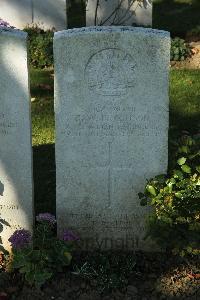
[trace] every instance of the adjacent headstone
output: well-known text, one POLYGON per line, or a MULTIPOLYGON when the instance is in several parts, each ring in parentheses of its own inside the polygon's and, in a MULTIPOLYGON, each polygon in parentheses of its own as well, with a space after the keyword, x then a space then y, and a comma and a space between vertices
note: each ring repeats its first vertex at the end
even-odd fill
POLYGON ((5 28, 0 28, 0 251, 2 246, 8 250, 10 246, 8 239, 14 231, 22 228, 31 230, 33 218, 32 215, 33 211, 32 206, 32 164, 30 118, 30 109, 29 84, 27 60, 27 34, 21 31, 5 28))
POLYGON ((140 1, 134 0, 99 0, 99 3, 95 0, 88 0, 86 10, 86 26, 103 25, 131 25, 148 26, 152 27, 152 0, 144 0, 140 1), (97 8, 97 3, 99 4, 97 8))
POLYGON ((38 26, 46 30, 54 28, 56 30, 61 30, 66 29, 67 25, 66 2, 66 0, 47 0, 43 1, 37 0, 0 0, 0 18, 19 29, 23 29, 27 26, 38 26))
POLYGON ((58 230, 60 235, 65 228, 74 230, 82 239, 82 247, 86 250, 97 248, 102 250, 115 249, 148 249, 150 243, 144 241, 145 229, 145 217, 149 211, 140 206, 137 193, 143 191, 146 179, 161 173, 166 172, 168 159, 168 74, 170 46, 170 40, 169 33, 157 30, 128 27, 92 27, 90 28, 74 29, 56 33, 54 40, 55 72, 55 101, 56 135, 57 212, 58 230))

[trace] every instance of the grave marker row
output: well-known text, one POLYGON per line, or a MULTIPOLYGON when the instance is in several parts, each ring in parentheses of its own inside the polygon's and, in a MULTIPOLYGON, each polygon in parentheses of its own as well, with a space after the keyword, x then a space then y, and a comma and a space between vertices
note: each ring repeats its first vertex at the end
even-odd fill
MULTIPOLYGON (((59 234, 65 228, 69 228, 77 232, 82 239, 82 248, 89 250, 98 248, 102 250, 115 249, 147 249, 152 245, 143 241, 145 216, 149 211, 140 207, 137 193, 143 189, 146 178, 165 172, 167 167, 168 141, 168 74, 170 43, 169 33, 162 31, 129 27, 90 27, 59 32, 55 34, 54 43, 55 73, 55 102, 56 136, 57 223, 59 234)), ((0 29, 0 106, 0 214, 3 230, 0 234, 3 245, 7 248, 7 239, 15 229, 21 228, 30 229, 32 225, 32 172, 30 132, 29 91, 26 44, 26 34, 16 30, 0 29)))

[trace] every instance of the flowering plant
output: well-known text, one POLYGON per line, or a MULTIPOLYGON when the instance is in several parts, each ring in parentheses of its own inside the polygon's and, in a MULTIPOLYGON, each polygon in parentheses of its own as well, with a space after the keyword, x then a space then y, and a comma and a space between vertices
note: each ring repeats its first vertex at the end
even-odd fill
POLYGON ((74 242, 78 240, 78 238, 72 231, 65 231, 61 238, 56 238, 55 229, 56 220, 54 216, 49 213, 41 213, 36 218, 37 222, 33 234, 24 229, 15 231, 9 239, 12 247, 13 255, 12 268, 20 271, 23 275, 25 279, 30 285, 41 286, 57 272, 61 271, 62 269, 70 264, 72 257, 71 252, 74 247, 74 242))
POLYGON ((9 23, 0 18, 0 27, 5 27, 14 29, 15 27, 10 25, 9 23))

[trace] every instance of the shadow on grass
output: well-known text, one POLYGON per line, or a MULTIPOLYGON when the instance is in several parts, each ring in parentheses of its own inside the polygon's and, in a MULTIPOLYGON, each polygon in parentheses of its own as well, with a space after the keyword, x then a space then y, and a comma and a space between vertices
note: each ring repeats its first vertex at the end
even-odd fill
MULTIPOLYGON (((170 125, 171 129, 170 130, 180 135, 180 133, 183 131, 187 131, 191 133, 189 134, 196 134, 200 132, 200 113, 198 110, 197 112, 190 115, 183 115, 180 111, 173 109, 173 112, 171 109, 170 116, 170 125)), ((170 138, 174 138, 174 134, 172 134, 172 137, 170 134, 170 138)))
POLYGON ((33 165, 34 187, 34 192, 35 210, 36 214, 43 212, 49 212, 55 215, 56 209, 56 178, 55 155, 55 144, 49 144, 47 145, 33 146, 33 165))
POLYGON ((163 29, 171 32, 172 37, 176 36, 185 37, 186 33, 192 29, 200 25, 200 0, 187 0, 183 1, 165 0, 155 0, 153 6, 153 27, 159 29, 163 29))
POLYGON ((36 69, 32 68, 30 73, 31 77, 31 95, 32 97, 41 98, 39 97, 49 98, 49 97, 53 98, 54 93, 54 89, 53 85, 54 81, 53 74, 53 70, 49 69, 45 69, 39 70, 41 69, 36 69))

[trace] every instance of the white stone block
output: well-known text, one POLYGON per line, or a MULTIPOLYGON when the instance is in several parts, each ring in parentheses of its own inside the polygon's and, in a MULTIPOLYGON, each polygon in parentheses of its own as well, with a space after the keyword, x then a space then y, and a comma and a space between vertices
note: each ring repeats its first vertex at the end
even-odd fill
POLYGON ((137 193, 143 191, 147 178, 166 172, 168 159, 168 76, 170 56, 170 38, 167 32, 149 29, 124 27, 94 27, 70 30, 56 33, 54 40, 55 74, 55 106, 56 128, 56 165, 57 187, 57 210, 58 230, 61 235, 64 228, 69 228, 77 232, 82 239, 82 247, 86 250, 91 250, 95 248, 128 250, 132 249, 149 249, 151 245, 143 240, 145 233, 145 218, 149 210, 141 206, 137 193))
POLYGON ((30 105, 29 84, 27 58, 27 34, 16 30, 12 30, 4 28, 0 28, 0 239, 0 246, 2 243, 4 248, 9 249, 10 245, 8 239, 14 231, 22 228, 32 230, 33 214, 32 183, 32 157, 31 136, 30 105))

